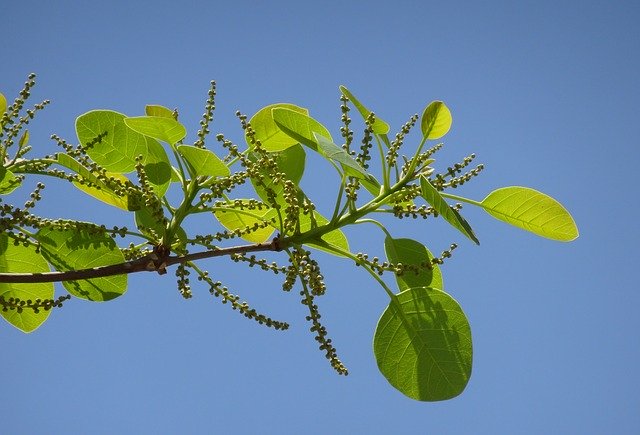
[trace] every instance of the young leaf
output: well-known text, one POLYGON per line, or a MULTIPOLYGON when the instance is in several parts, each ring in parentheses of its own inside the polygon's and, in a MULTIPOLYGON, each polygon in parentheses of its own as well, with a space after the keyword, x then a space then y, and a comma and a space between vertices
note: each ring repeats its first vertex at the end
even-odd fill
POLYGON ((424 110, 421 119, 421 128, 423 135, 428 139, 437 139, 445 135, 450 129, 452 122, 452 118, 451 113, 447 106, 441 101, 432 101, 424 110))
POLYGON ((387 236, 384 243, 386 256, 389 262, 394 263, 400 263, 404 265, 414 265, 419 268, 417 272, 407 271, 400 275, 396 275, 396 280, 401 291, 415 287, 430 287, 444 290, 442 274, 437 264, 432 264, 433 255, 425 246, 414 240, 405 238, 399 239, 395 239, 387 236))
POLYGON ((420 180, 422 196, 445 220, 477 244, 479 244, 479 241, 468 223, 456 210, 452 209, 439 193, 431 184, 425 176, 420 176, 420 180))
MULTIPOLYGON (((36 252, 34 247, 26 247, 20 244, 16 247, 6 234, 0 234, 0 273, 41 273, 50 271, 48 264, 43 257, 36 252)), ((27 284, 7 283, 0 283, 0 296, 7 301, 11 298, 18 298, 24 301, 30 300, 34 302, 37 300, 54 299, 54 283, 31 283, 27 284)), ((39 309, 38 314, 28 307, 20 311, 16 310, 0 311, 1 315, 11 324, 25 333, 31 332, 40 326, 50 315, 51 310, 39 309)))
POLYGON ((25 130, 19 140, 19 146, 22 147, 26 146, 28 144, 30 136, 28 130, 25 130))
MULTIPOLYGON (((353 104, 359 112, 365 121, 372 112, 366 108, 346 87, 341 85, 339 88, 342 94, 348 98, 353 104)), ((384 121, 376 116, 372 129, 375 134, 387 134, 390 129, 389 125, 384 121)))
POLYGON ((335 144, 330 140, 319 134, 317 132, 313 132, 313 136, 317 145, 317 151, 326 158, 337 162, 341 164, 345 170, 351 169, 347 173, 358 178, 367 178, 368 175, 365 169, 361 166, 343 149, 335 144))
MULTIPOLYGON (((234 201, 230 201, 228 205, 214 211, 214 215, 223 226, 229 230, 242 230, 253 227, 257 224, 260 224, 271 219, 271 209, 265 206, 260 210, 255 209, 250 210, 246 207, 241 207, 234 205, 234 201)), ((261 243, 267 241, 274 231, 273 227, 269 226, 241 235, 244 240, 255 243, 261 243)))
POLYGON ((192 167, 198 176, 208 176, 219 177, 228 176, 230 173, 229 168, 227 166, 218 156, 209 150, 187 145, 178 145, 177 150, 192 167))
POLYGON ((140 117, 129 117, 124 119, 125 124, 131 129, 143 135, 174 145, 186 136, 186 130, 184 126, 173 118, 169 118, 162 116, 142 116, 140 117))
MULTIPOLYGON (((123 263, 125 259, 122 253, 112 238, 105 232, 96 231, 96 229, 86 230, 76 228, 66 230, 46 228, 41 228, 35 236, 40 243, 42 255, 57 271, 68 271, 86 269, 101 266, 123 263)), ((107 301, 122 295, 127 290, 127 275, 116 275, 114 276, 63 282, 63 286, 74 296, 91 301, 107 301)))
MULTIPOLYGON (((137 210, 140 206, 140 199, 128 195, 122 196, 115 193, 104 183, 100 180, 90 171, 74 159, 66 154, 61 153, 57 155, 57 163, 71 170, 78 174, 84 179, 92 185, 73 182, 74 186, 91 196, 110 205, 129 211, 137 210)), ((124 175, 116 173, 106 173, 110 177, 117 178, 123 181, 129 180, 124 175)))
POLYGON ((259 140, 266 151, 271 152, 277 152, 282 151, 298 143, 298 140, 292 138, 281 130, 275 123, 272 114, 272 109, 279 108, 283 108, 291 110, 304 115, 308 115, 308 110, 304 108, 291 104, 285 103, 277 103, 265 107, 259 110, 249 121, 255 133, 255 139, 259 140))
POLYGON ((172 119, 174 120, 173 111, 163 106, 159 105, 146 105, 145 108, 145 114, 148 116, 162 117, 172 119))
POLYGON ((459 304, 448 294, 440 290, 428 287, 415 287, 399 293, 382 314, 376 329, 373 346, 378 368, 391 385, 410 398, 422 401, 437 401, 450 399, 460 394, 465 388, 471 375, 472 365, 472 339, 469 323, 459 304))
POLYGON ((569 212, 556 200, 542 193, 530 188, 514 186, 494 190, 480 203, 486 212, 495 218, 540 236, 559 241, 570 241, 576 239, 579 234, 576 224, 569 212))
POLYGON ((76 119, 76 133, 81 144, 87 148, 87 154, 97 163, 110 172, 127 173, 135 169, 136 157, 140 155, 147 157, 148 142, 154 140, 146 136, 136 133, 124 124, 125 115, 110 110, 96 110, 85 113, 76 119), (96 137, 106 134, 100 141, 95 142, 96 137))
POLYGON ((318 146, 313 133, 316 133, 331 141, 333 140, 328 130, 324 126, 314 119, 302 113, 289 109, 280 107, 272 109, 272 116, 275 123, 282 131, 296 141, 311 148, 315 151, 318 151, 318 146))
POLYGON ((0 194, 9 194, 14 190, 21 184, 20 179, 16 177, 11 171, 6 169, 5 167, 0 164, 0 194))
POLYGON ((7 101, 5 97, 1 92, 0 95, 0 119, 5 112, 6 112, 7 106, 7 101))
MULTIPOLYGON (((161 237, 164 235, 165 227, 164 223, 156 217, 150 209, 146 207, 143 207, 135 211, 135 223, 140 232, 155 239, 154 241, 159 242, 161 237)), ((171 247, 178 252, 183 252, 187 239, 186 231, 180 226, 174 235, 174 238, 171 242, 171 247)))

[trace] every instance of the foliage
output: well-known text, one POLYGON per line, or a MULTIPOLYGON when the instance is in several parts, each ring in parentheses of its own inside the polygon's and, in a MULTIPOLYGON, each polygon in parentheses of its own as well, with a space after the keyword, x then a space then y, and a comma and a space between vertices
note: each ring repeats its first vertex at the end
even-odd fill
POLYGON ((389 305, 379 320, 372 348, 381 372, 394 387, 411 398, 427 401, 447 400, 462 393, 470 377, 472 365, 471 329, 462 308, 444 289, 440 266, 457 245, 435 257, 421 241, 393 237, 374 215, 431 219, 440 217, 476 244, 479 240, 461 213, 461 203, 449 204, 450 199, 481 207, 495 218, 552 240, 571 241, 579 235, 571 215, 555 200, 533 189, 513 186, 495 190, 480 202, 449 193, 481 173, 482 164, 468 170, 475 154, 436 174, 433 156, 444 146, 438 142, 426 148, 428 142, 442 137, 451 129, 452 113, 442 101, 428 103, 421 116, 413 115, 391 140, 389 125, 368 109, 346 87, 341 86, 341 145, 337 145, 328 129, 310 115, 308 109, 285 103, 266 106, 250 118, 237 112, 246 143, 238 146, 220 134, 215 137, 224 153, 219 155, 208 143, 215 105, 216 85, 212 82, 195 142, 186 144, 187 130, 179 120, 178 112, 161 106, 146 106, 145 116, 129 116, 109 110, 91 110, 76 119, 77 146, 57 136, 51 137, 62 149, 53 155, 26 157, 30 150, 27 125, 49 101, 24 109, 36 76, 31 75, 12 105, 0 93, 0 151, 3 164, 0 168, 0 227, 0 303, 5 321, 25 332, 32 332, 48 318, 51 308, 61 306, 69 295, 54 299, 54 282, 60 282, 71 296, 91 301, 107 301, 122 296, 127 288, 127 274, 146 271, 163 274, 174 265, 179 292, 186 298, 192 297, 191 274, 215 295, 248 318, 276 329, 287 329, 290 325, 257 312, 197 264, 200 259, 223 256, 267 272, 284 275, 282 290, 289 291, 297 286, 316 340, 333 368, 342 375, 348 373, 322 323, 316 300, 327 291, 319 264, 307 247, 315 248, 353 262, 367 271, 389 296, 389 305), (46 218, 33 213, 45 185, 39 182, 22 208, 5 202, 8 195, 17 196, 33 177, 66 180, 93 198, 130 214, 134 229, 96 223, 46 218), (317 153, 330 163, 340 181, 334 208, 323 215, 300 187, 307 153, 317 153), (372 224, 385 233, 386 261, 350 250, 346 229, 357 224, 372 224), (190 216, 204 213, 220 225, 217 233, 195 234, 185 224, 190 216), (350 114, 351 104, 364 119, 364 129, 359 149, 355 149, 350 114), (420 127, 418 146, 405 152, 404 141, 417 122, 420 127), (287 264, 280 265, 250 253, 278 251, 287 264), (239 197, 237 187, 249 183, 255 192, 254 198, 239 197), (394 285, 383 278, 387 273, 395 276, 394 285), (238 246, 229 243, 238 238, 245 241, 238 246))

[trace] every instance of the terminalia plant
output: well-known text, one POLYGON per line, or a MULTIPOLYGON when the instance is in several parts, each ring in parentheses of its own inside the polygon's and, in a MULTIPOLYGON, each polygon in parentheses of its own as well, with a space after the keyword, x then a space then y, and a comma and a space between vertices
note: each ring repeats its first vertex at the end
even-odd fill
MULTIPOLYGON (((250 117, 237 113, 246 143, 237 145, 219 133, 211 141, 210 126, 214 114, 216 89, 212 81, 194 143, 185 143, 187 132, 176 111, 157 105, 147 105, 144 116, 129 116, 110 110, 92 110, 76 118, 77 145, 53 134, 52 138, 61 149, 56 154, 32 157, 27 126, 48 101, 25 108, 36 76, 30 75, 21 92, 10 105, 0 93, 0 195, 0 304, 2 317, 10 324, 27 333, 35 330, 71 296, 89 301, 108 301, 125 294, 128 274, 142 272, 164 273, 173 268, 181 296, 191 298, 193 285, 208 288, 211 294, 249 319, 277 330, 287 330, 289 324, 258 312, 198 264, 202 259, 222 256, 261 271, 282 276, 282 291, 295 290, 308 312, 306 318, 322 352, 338 375, 348 373, 324 327, 316 302, 327 290, 316 256, 318 250, 340 257, 366 271, 389 297, 389 305, 381 315, 374 335, 373 350, 379 369, 392 386, 413 399, 425 401, 447 400, 460 394, 468 383, 472 366, 472 338, 469 323, 458 302, 445 291, 440 266, 457 246, 453 245, 436 257, 421 241, 396 237, 375 217, 442 219, 477 245, 479 240, 461 213, 462 202, 481 208, 494 218, 552 240, 571 241, 579 235, 573 219, 561 204, 543 193, 526 187, 512 186, 495 190, 479 201, 456 195, 450 192, 478 176, 483 165, 472 166, 473 154, 439 172, 433 158, 443 145, 437 141, 449 131, 453 117, 444 102, 434 100, 418 115, 411 116, 393 137, 389 125, 373 113, 345 87, 340 86, 341 120, 339 146, 328 129, 303 108, 293 104, 270 104, 250 117), (130 227, 39 216, 35 211, 47 179, 71 183, 82 192, 129 215, 130 227), (320 154, 332 167, 340 181, 333 209, 319 210, 301 188, 306 153, 320 154), (350 251, 347 235, 350 226, 371 224, 384 233, 384 259, 350 251), (197 234, 189 227, 190 216, 208 214, 215 232, 197 234), (353 109, 362 117, 362 139, 355 143, 350 114, 353 109), (21 207, 8 203, 12 198, 25 196, 25 189, 34 189, 21 207), (252 186, 253 197, 237 196, 240 185, 252 186), (255 254, 269 252, 282 259, 277 264, 255 254), (61 282, 66 294, 56 297, 53 282, 61 282)), ((408 225, 423 225, 410 219, 408 225)))

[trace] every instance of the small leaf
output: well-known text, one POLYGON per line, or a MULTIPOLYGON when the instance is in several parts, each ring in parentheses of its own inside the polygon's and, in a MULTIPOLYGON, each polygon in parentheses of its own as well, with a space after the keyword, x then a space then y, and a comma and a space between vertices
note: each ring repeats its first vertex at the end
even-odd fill
POLYGON ((479 244, 479 241, 468 223, 456 210, 452 209, 439 193, 431 184, 425 176, 420 176, 420 181, 422 196, 445 220, 477 244, 479 244))
MULTIPOLYGON (((35 251, 35 247, 26 247, 20 244, 16 247, 6 234, 0 234, 0 273, 42 273, 51 271, 45 259, 35 251)), ((54 283, 30 283, 26 284, 12 283, 0 283, 0 295, 6 300, 17 298, 24 301, 30 300, 34 302, 38 299, 43 300, 54 298, 54 283)), ((11 324, 25 333, 29 333, 36 329, 47 319, 52 311, 41 308, 37 314, 31 308, 25 308, 20 312, 16 310, 0 311, 1 315, 11 324)))
POLYGON ((345 169, 350 168, 349 174, 358 178, 366 178, 368 175, 365 169, 361 166, 343 149, 321 135, 313 131, 313 136, 317 145, 318 152, 326 158, 340 163, 345 169))
POLYGON ((391 385, 410 398, 422 401, 437 401, 450 399, 459 395, 465 388, 472 372, 472 340, 470 328, 467 318, 457 302, 450 296, 441 290, 428 287, 415 287, 399 293, 382 314, 376 329, 373 346, 378 368, 391 385))
POLYGON ((8 194, 15 190, 21 183, 19 178, 18 178, 9 170, 4 167, 5 166, 0 165, 0 194, 8 194))
MULTIPOLYGON (((124 256, 110 235, 95 229, 85 230, 77 228, 66 230, 43 228, 38 231, 35 237, 40 242, 42 254, 46 259, 56 270, 61 272, 86 269, 125 262, 124 256)), ((124 294, 127 288, 127 274, 113 276, 63 282, 63 286, 74 296, 91 301, 108 301, 124 294)))
POLYGON ((386 256, 389 262, 394 263, 400 263, 404 265, 415 265, 418 269, 416 272, 408 270, 400 275, 396 275, 396 279, 398 287, 401 291, 414 287, 431 287, 443 290, 444 285, 441 271, 437 264, 432 264, 433 255, 424 245, 417 241, 405 238, 395 239, 387 236, 384 243, 386 256))
POLYGON ((498 189, 492 192, 481 202, 481 206, 492 216, 507 223, 543 237, 559 241, 571 241, 577 238, 579 234, 576 224, 569 212, 556 200, 542 193, 530 188, 514 186, 498 189))
POLYGON ((264 149, 269 152, 277 152, 282 151, 298 143, 298 140, 292 138, 281 130, 274 121, 272 114, 272 109, 279 108, 283 108, 291 110, 304 115, 308 115, 308 110, 304 108, 288 103, 277 103, 265 107, 259 110, 249 121, 255 133, 255 139, 260 141, 264 149))
POLYGON ((230 174, 229 168, 227 166, 218 156, 209 150, 187 145, 178 145, 178 151, 192 167, 197 175, 202 176, 224 177, 230 174))
MULTIPOLYGON (((264 205, 261 210, 254 209, 250 210, 245 206, 238 206, 234 205, 234 201, 230 201, 226 206, 218 206, 214 213, 215 216, 222 225, 229 230, 243 230, 247 227, 251 228, 266 221, 270 221, 272 209, 264 205)), ((261 243, 267 241, 274 231, 273 227, 267 226, 240 236, 245 240, 255 243, 261 243)), ((249 201, 240 200, 245 205, 249 201)))
POLYGON ((145 114, 148 116, 162 117, 171 119, 175 119, 173 115, 173 111, 163 106, 159 105, 145 105, 145 114))
POLYGON ((421 120, 421 128, 423 135, 428 139, 437 139, 445 135, 450 129, 452 122, 452 118, 451 113, 447 106, 441 101, 433 101, 424 109, 421 120))
POLYGON ((186 136, 186 128, 180 123, 174 119, 161 116, 143 116, 139 117, 129 117, 124 119, 125 124, 131 129, 143 135, 174 145, 186 136))
POLYGON ((25 130, 19 140, 19 145, 21 148, 27 146, 28 144, 30 135, 28 130, 25 130))
POLYGON ((146 158, 148 147, 148 142, 155 140, 137 133, 126 126, 124 122, 125 115, 110 110, 96 110, 85 113, 76 119, 76 131, 79 141, 86 149, 87 154, 97 163, 110 172, 127 173, 135 169, 136 157, 140 155, 146 158), (106 134, 100 141, 96 142, 96 137, 106 134))
MULTIPOLYGON (((348 98, 353 104, 359 112, 365 121, 372 112, 366 108, 346 87, 341 85, 339 88, 342 94, 348 98)), ((387 134, 390 129, 389 125, 384 121, 376 116, 375 120, 372 127, 374 133, 379 134, 387 134)))
POLYGON ((302 113, 286 108, 273 108, 272 113, 273 119, 276 125, 285 133, 293 139, 300 143, 309 147, 315 151, 318 151, 318 146, 313 133, 316 133, 331 141, 333 140, 328 130, 324 126, 314 119, 302 113))

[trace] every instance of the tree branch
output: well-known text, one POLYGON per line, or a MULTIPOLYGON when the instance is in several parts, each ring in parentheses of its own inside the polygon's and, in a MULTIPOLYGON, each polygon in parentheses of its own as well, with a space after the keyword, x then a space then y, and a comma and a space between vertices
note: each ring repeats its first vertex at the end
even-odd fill
POLYGON ((280 251, 281 249, 278 236, 269 242, 224 248, 183 255, 172 256, 167 254, 163 256, 153 252, 143 257, 123 263, 73 271, 61 272, 29 273, 0 273, 0 283, 36 283, 69 281, 83 279, 87 279, 142 272, 156 272, 160 274, 166 273, 166 268, 173 265, 202 259, 248 252, 269 251, 280 251))

